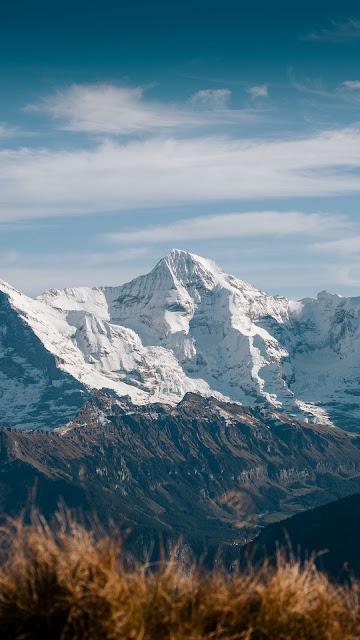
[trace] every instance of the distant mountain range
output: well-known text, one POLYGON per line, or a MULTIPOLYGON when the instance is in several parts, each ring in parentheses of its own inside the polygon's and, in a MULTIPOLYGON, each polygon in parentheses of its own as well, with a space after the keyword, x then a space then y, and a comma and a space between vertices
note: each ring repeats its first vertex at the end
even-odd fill
POLYGON ((360 412, 360 298, 346 298, 324 292, 296 303, 280 296, 273 297, 224 272, 213 262, 180 250, 173 250, 148 274, 118 287, 81 288, 49 291, 34 300, 20 293, 3 281, 0 285, 0 425, 23 429, 55 429, 73 418, 95 390, 106 389, 139 405, 162 402, 174 406, 189 392, 227 402, 238 402, 254 408, 264 406, 286 414, 292 419, 338 426, 351 431, 358 431, 360 412))
POLYGON ((200 553, 206 547, 215 552, 220 543, 226 546, 231 557, 236 557, 243 542, 268 523, 360 490, 360 437, 326 425, 311 425, 291 419, 272 408, 249 409, 236 404, 188 393, 176 407, 164 404, 138 405, 120 399, 113 393, 96 392, 69 424, 53 431, 0 429, 0 514, 16 515, 22 510, 33 487, 37 483, 36 504, 47 517, 55 511, 60 500, 88 517, 94 512, 106 527, 110 521, 134 528, 135 547, 142 550, 160 533, 165 538, 176 542, 181 536, 185 544, 200 553))

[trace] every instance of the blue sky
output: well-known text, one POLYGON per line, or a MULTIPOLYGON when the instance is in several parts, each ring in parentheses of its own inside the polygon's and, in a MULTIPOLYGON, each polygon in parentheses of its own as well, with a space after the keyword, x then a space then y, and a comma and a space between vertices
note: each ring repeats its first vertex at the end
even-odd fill
POLYGON ((360 289, 360 9, 357 2, 243 2, 206 0, 150 2, 71 1, 49 2, 13 1, 0 9, 0 276, 31 296, 51 287, 110 284, 117 285, 148 270, 174 246, 217 260, 224 269, 268 291, 298 298, 326 289, 346 295, 359 295, 360 289))

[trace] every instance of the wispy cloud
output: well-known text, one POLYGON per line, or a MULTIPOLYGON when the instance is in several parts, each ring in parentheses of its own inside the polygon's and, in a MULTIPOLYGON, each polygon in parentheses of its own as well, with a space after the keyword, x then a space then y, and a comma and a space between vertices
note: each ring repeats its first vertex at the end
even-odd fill
POLYGON ((334 93, 325 89, 322 82, 321 78, 314 78, 308 79, 304 82, 298 81, 295 75, 293 68, 289 66, 288 71, 288 76, 292 87, 301 92, 311 94, 327 97, 334 98, 334 93))
POLYGON ((293 88, 302 93, 308 94, 325 98, 328 98, 333 101, 343 102, 350 104, 359 105, 359 97, 360 81, 345 81, 338 85, 330 89, 325 88, 321 79, 319 78, 313 78, 307 79, 303 82, 298 81, 292 68, 288 68, 288 77, 293 88))
POLYGON ((142 247, 133 247, 114 252, 105 251, 89 252, 87 253, 83 261, 84 267, 87 263, 91 267, 108 265, 132 262, 136 261, 146 255, 147 251, 145 247, 141 246, 142 247))
POLYGON ((231 93, 228 89, 199 91, 183 106, 162 103, 148 98, 145 91, 150 87, 127 87, 108 84, 74 85, 42 99, 39 103, 25 106, 25 110, 29 112, 45 113, 57 121, 61 129, 97 134, 132 134, 142 132, 153 132, 169 129, 201 127, 216 123, 255 119, 255 113, 245 109, 235 110, 226 109, 231 93))
POLYGON ((344 43, 360 38, 360 20, 349 19, 348 21, 342 22, 332 20, 329 26, 319 30, 315 30, 306 35, 301 37, 302 40, 309 41, 344 43))
POLYGON ((251 98, 254 99, 261 97, 267 97, 268 95, 268 85, 264 84, 262 85, 253 86, 251 87, 246 89, 246 93, 250 94, 251 98))
POLYGON ((204 90, 200 90, 193 95, 189 100, 190 104, 207 108, 223 109, 227 107, 228 104, 231 97, 231 91, 228 89, 208 89, 204 90))
POLYGON ((106 142, 92 148, 73 151, 52 151, 44 149, 0 150, 0 222, 31 218, 48 218, 52 216, 85 214, 109 211, 115 212, 138 207, 164 206, 174 204, 297 196, 303 197, 360 192, 360 131, 357 127, 326 132, 305 138, 270 141, 259 139, 238 139, 223 137, 201 137, 181 139, 156 137, 146 140, 133 140, 126 143, 106 142))
POLYGON ((259 212, 235 213, 196 217, 191 219, 184 219, 168 225, 148 227, 144 229, 106 234, 106 239, 119 244, 153 244, 176 241, 214 239, 272 236, 283 237, 289 235, 314 236, 327 234, 348 227, 349 223, 344 217, 321 214, 308 214, 300 212, 286 212, 265 211, 259 212))
POLYGON ((182 111, 174 107, 169 107, 144 99, 145 87, 119 87, 108 84, 84 85, 74 85, 45 98, 38 104, 28 105, 25 109, 29 111, 46 113, 56 120, 61 122, 61 127, 67 130, 94 133, 123 134, 144 131, 151 131, 161 128, 175 127, 183 124, 193 125, 197 123, 198 118, 190 112, 182 111))
POLYGON ((331 275, 333 284, 338 285, 350 287, 355 287, 358 289, 360 285, 360 264, 338 264, 335 268, 330 270, 331 275))
POLYGON ((4 122, 0 122, 0 138, 4 138, 11 137, 19 133, 19 129, 17 127, 11 126, 4 122))
POLYGON ((352 236, 330 241, 326 242, 320 242, 311 244, 309 248, 315 251, 327 253, 334 254, 334 253, 343 255, 356 254, 360 254, 360 235, 352 235, 352 236))
POLYGON ((358 80, 356 81, 346 81, 342 83, 345 88, 352 90, 360 90, 360 81, 358 80))

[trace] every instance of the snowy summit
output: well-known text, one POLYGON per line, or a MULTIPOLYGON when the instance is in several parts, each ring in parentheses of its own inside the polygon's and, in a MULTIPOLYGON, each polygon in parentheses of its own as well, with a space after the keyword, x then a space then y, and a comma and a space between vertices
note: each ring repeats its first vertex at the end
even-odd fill
POLYGON ((355 430, 360 413, 358 386, 360 371, 359 343, 360 339, 360 298, 347 298, 322 292, 318 297, 295 302, 279 296, 271 296, 226 273, 212 261, 174 248, 150 273, 118 287, 76 288, 48 291, 34 300, 20 293, 4 282, 0 283, 1 307, 1 340, 0 369, 2 396, 0 423, 6 426, 54 428, 72 417, 93 389, 110 389, 120 396, 129 396, 134 403, 143 404, 157 402, 176 404, 188 391, 238 402, 250 406, 266 404, 303 420, 333 424, 355 430))

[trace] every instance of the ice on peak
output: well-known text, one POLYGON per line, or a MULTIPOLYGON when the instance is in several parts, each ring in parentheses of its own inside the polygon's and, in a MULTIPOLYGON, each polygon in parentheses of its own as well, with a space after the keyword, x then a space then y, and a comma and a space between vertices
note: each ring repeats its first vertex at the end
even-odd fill
POLYGON ((184 286, 200 284, 207 288, 211 288, 217 284, 219 279, 223 279, 225 275, 223 271, 216 263, 211 260, 203 258, 195 254, 183 250, 173 249, 170 253, 160 260, 152 272, 166 268, 169 273, 176 283, 179 283, 184 286))
POLYGON ((213 260, 202 257, 196 254, 191 253, 184 250, 173 248, 168 255, 162 259, 176 268, 184 267, 197 268, 201 268, 204 270, 213 272, 219 274, 224 274, 223 269, 216 264, 213 260))
POLYGON ((22 293, 13 286, 5 281, 1 279, 0 280, 0 291, 6 294, 9 294, 13 293, 26 297, 22 293))
POLYGON ((186 251, 177 249, 174 249, 157 264, 152 273, 165 268, 173 281, 175 286, 182 286, 193 294, 197 288, 208 290, 219 288, 228 291, 227 295, 238 294, 258 298, 267 297, 273 299, 265 293, 245 281, 239 279, 227 273, 219 266, 214 261, 186 251))
MULTIPOLYGON (((322 292, 317 297, 295 302, 265 293, 250 284, 226 273, 212 261, 179 249, 174 249, 148 273, 118 287, 86 287, 51 290, 34 300, 28 298, 5 283, 0 283, 0 289, 5 290, 12 306, 56 359, 56 366, 88 388, 111 388, 119 395, 130 395, 135 403, 161 401, 175 403, 190 391, 206 395, 214 394, 247 404, 267 401, 286 412, 324 420, 322 411, 330 411, 333 404, 333 388, 345 407, 351 393, 351 402, 354 407, 358 392, 351 380, 360 375, 360 365, 357 354, 360 343, 359 301, 322 292), (331 363, 331 385, 329 379, 329 363, 331 363), (347 373, 349 366, 352 372, 350 381, 347 373)), ((352 409, 354 420, 360 418, 360 410, 352 409)), ((0 380, 2 373, 0 356, 0 380)))

